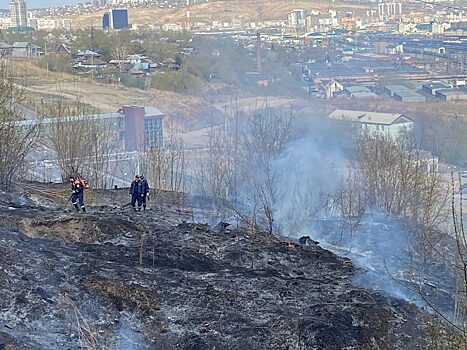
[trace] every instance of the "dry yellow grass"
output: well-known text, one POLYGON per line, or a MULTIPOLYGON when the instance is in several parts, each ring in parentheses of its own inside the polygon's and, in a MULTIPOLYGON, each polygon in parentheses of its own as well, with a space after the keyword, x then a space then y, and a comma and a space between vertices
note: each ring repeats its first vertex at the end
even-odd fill
POLYGON ((69 100, 78 100, 95 108, 102 113, 116 112, 123 104, 133 104, 152 105, 158 107, 165 115, 167 119, 174 118, 176 122, 191 128, 195 127, 196 119, 201 115, 208 116, 215 107, 200 97, 153 89, 145 91, 134 88, 128 88, 118 85, 102 84, 91 79, 70 74, 49 72, 37 66, 35 60, 11 60, 7 63, 17 77, 17 82, 25 89, 28 100, 32 103, 39 103, 42 98, 46 99, 59 96, 69 100))
MULTIPOLYGON (((199 96, 189 95, 154 89, 147 91, 134 88, 127 88, 120 85, 103 84, 89 78, 70 74, 49 72, 37 66, 37 62, 33 60, 21 60, 13 59, 8 61, 9 67, 16 73, 18 84, 24 87, 31 102, 40 103, 41 99, 57 98, 57 95, 69 100, 79 100, 103 113, 116 112, 123 104, 138 104, 155 106, 163 112, 168 120, 172 118, 187 129, 195 129, 201 125, 213 115, 219 115, 231 106, 230 94, 234 94, 239 109, 247 111, 261 107, 264 98, 260 97, 248 96, 240 91, 233 91, 229 89, 227 93, 222 93, 222 84, 218 84, 216 91, 216 83, 203 86, 204 92, 199 96), (213 96, 211 99, 206 96, 213 96)), ((286 98, 268 97, 268 105, 274 106, 292 105, 296 100, 286 98)))
MULTIPOLYGON (((296 0, 292 1, 288 0, 232 0, 230 1, 221 1, 205 3, 193 5, 191 9, 192 17, 199 20, 214 21, 228 21, 241 15, 248 21, 252 21, 272 19, 286 19, 288 12, 294 9, 299 8, 310 10, 326 11, 330 9, 341 10, 369 9, 374 5, 362 4, 353 4, 340 1, 333 2, 329 0, 296 0)), ((186 14, 186 9, 179 10, 154 8, 129 8, 129 19, 131 23, 139 25, 158 24, 184 21, 186 14)), ((91 21, 94 25, 101 22, 103 10, 92 13, 70 17, 75 29, 91 26, 91 21)))

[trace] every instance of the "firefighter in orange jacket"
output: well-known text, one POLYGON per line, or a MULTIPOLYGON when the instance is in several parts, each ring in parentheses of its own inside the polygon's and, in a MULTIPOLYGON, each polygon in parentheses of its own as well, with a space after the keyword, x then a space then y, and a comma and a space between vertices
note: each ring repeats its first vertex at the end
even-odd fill
POLYGON ((84 203, 84 188, 79 178, 70 177, 69 179, 71 184, 71 188, 72 194, 70 198, 72 203, 75 208, 76 211, 79 212, 81 207, 82 212, 86 212, 85 206, 84 203))

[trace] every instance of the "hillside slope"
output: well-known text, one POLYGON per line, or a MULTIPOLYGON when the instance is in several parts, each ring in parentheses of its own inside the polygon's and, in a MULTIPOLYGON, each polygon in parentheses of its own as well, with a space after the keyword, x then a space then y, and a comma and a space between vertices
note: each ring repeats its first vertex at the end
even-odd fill
MULTIPOLYGON (((368 9, 374 5, 353 3, 338 1, 333 2, 322 0, 315 1, 309 0, 298 0, 292 1, 274 0, 270 1, 262 0, 229 0, 225 1, 219 1, 196 4, 191 7, 192 17, 198 20, 211 21, 225 21, 229 22, 232 18, 243 16, 246 20, 251 21, 286 19, 288 12, 294 9, 301 8, 309 10, 316 10, 326 12, 330 9, 345 11, 360 10, 368 9)), ((186 16, 186 9, 182 8, 178 10, 166 8, 129 8, 129 18, 130 22, 138 25, 149 25, 183 21, 186 16)), ((93 23, 100 23, 102 18, 103 10, 70 17, 74 29, 88 27, 93 23)))
POLYGON ((34 183, 21 197, 3 198, 0 204, 0 348, 24 350, 93 348, 106 349, 260 349, 427 349, 424 322, 429 317, 413 305, 353 286, 350 280, 356 270, 349 260, 335 255, 308 239, 292 244, 268 234, 235 227, 231 229, 187 222, 194 216, 193 209, 206 211, 210 202, 204 199, 168 194, 147 212, 135 212, 116 204, 128 201, 126 191, 89 192, 92 204, 87 214, 76 214, 64 209, 62 197, 67 191, 59 186, 43 187, 34 183))

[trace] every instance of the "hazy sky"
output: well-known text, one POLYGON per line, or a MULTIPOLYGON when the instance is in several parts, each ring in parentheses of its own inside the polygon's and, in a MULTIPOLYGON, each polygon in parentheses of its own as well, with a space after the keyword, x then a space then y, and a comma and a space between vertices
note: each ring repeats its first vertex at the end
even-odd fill
MULTIPOLYGON (((47 7, 55 5, 60 5, 73 4, 79 2, 83 2, 85 1, 73 0, 26 0, 27 7, 30 8, 47 7)), ((10 0, 0 0, 0 8, 6 9, 7 8, 10 0)))

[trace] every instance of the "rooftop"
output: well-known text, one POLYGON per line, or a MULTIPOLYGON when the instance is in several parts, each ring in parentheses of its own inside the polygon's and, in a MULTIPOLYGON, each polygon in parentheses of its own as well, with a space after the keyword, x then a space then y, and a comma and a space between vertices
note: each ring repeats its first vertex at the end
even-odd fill
POLYGON ((14 42, 13 45, 14 48, 25 48, 29 45, 31 44, 28 42, 14 42))
POLYGON ((145 117, 155 117, 153 116, 163 117, 164 115, 158 108, 150 106, 145 106, 145 117))
POLYGON ((368 91, 357 91, 352 93, 352 97, 357 98, 374 98, 378 97, 378 95, 372 92, 368 91))
POLYGON ((408 90, 401 90, 395 91, 395 95, 397 95, 401 97, 418 96, 423 96, 417 92, 416 91, 407 89, 408 90))
POLYGON ((346 87, 345 90, 352 94, 362 92, 370 93, 371 92, 369 88, 365 86, 348 86, 350 87, 346 87))
MULTIPOLYGON (((102 120, 116 118, 120 118, 123 116, 119 113, 109 113, 105 114, 96 114, 88 116, 72 116, 66 117, 66 121, 78 121, 81 119, 86 119, 88 118, 96 120, 102 120)), ((16 122, 16 125, 21 126, 31 126, 37 124, 45 125, 50 124, 60 118, 46 118, 42 119, 28 119, 16 122)))
POLYGON ((391 91, 401 91, 405 90, 412 91, 409 88, 404 85, 387 85, 383 87, 391 91))
POLYGON ((449 95, 450 96, 467 95, 466 92, 463 91, 459 89, 457 89, 451 88, 453 89, 448 88, 446 89, 441 89, 436 92, 438 93, 447 96, 449 95))
POLYGON ((338 109, 329 115, 328 117, 332 119, 339 120, 344 120, 353 122, 357 122, 371 124, 377 124, 390 125, 398 123, 412 123, 413 121, 409 118, 399 113, 386 113, 366 111, 348 110, 342 110, 338 109))
POLYGON ((440 82, 435 82, 431 83, 422 85, 431 89, 446 89, 450 88, 450 86, 444 83, 440 82))

